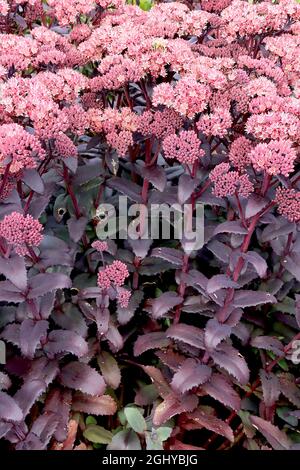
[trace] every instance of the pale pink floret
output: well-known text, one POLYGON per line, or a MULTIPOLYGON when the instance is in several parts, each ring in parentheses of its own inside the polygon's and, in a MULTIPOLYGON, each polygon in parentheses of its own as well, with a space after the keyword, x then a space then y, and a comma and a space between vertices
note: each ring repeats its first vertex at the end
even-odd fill
POLYGON ((6 16, 8 13, 9 9, 9 5, 7 1, 5 0, 0 0, 0 15, 6 16))
POLYGON ((99 240, 97 240, 92 243, 92 247, 98 251, 99 252, 103 252, 108 250, 108 246, 107 242, 99 240))
POLYGON ((276 191, 276 201, 278 205, 278 212, 292 222, 300 222, 300 192, 294 189, 278 188, 276 191))
POLYGON ((54 146, 56 151, 60 157, 74 157, 74 158, 78 156, 78 153, 77 148, 72 141, 68 136, 64 134, 61 134, 56 137, 54 146))
POLYGON ((104 269, 98 272, 98 277, 97 282, 99 287, 107 289, 112 286, 120 287, 124 284, 125 280, 129 275, 127 267, 124 263, 116 259, 111 265, 109 265, 104 269))
POLYGON ((118 288, 117 293, 117 300, 121 308, 127 308, 131 297, 131 292, 123 288, 118 288))
POLYGON ((192 164, 199 159, 204 156, 204 151, 200 147, 201 142, 194 131, 188 131, 182 130, 179 135, 173 134, 166 137, 163 142, 163 148, 166 158, 175 159, 181 163, 192 164))
POLYGON ((138 117, 138 131, 142 133, 145 136, 149 136, 153 135, 159 139, 164 138, 169 135, 174 133, 178 129, 182 126, 182 118, 172 109, 166 108, 162 111, 155 111, 154 113, 150 111, 146 111, 138 117))
POLYGON ((97 281, 98 286, 102 289, 109 289, 111 286, 111 281, 105 269, 98 272, 97 281))
POLYGON ((197 124, 198 130, 209 136, 214 136, 225 137, 228 131, 232 124, 232 118, 230 113, 227 109, 221 108, 215 108, 213 114, 206 114, 201 117, 197 124))
POLYGON ((153 93, 153 103, 155 106, 162 105, 172 108, 181 115, 193 118, 198 113, 202 112, 206 107, 212 92, 208 86, 198 82, 194 77, 190 76, 183 77, 174 87, 165 83, 155 86, 153 93))
POLYGON ((242 135, 233 141, 230 147, 229 155, 229 159, 233 166, 239 170, 243 169, 252 163, 251 162, 249 155, 252 149, 253 149, 253 145, 251 141, 242 135))
POLYGON ((13 213, 6 215, 0 224, 0 234, 7 242, 11 246, 15 249, 16 253, 22 256, 26 255, 28 252, 28 247, 34 247, 39 245, 43 237, 42 232, 43 228, 39 221, 35 219, 30 215, 23 216, 23 215, 17 212, 13 212, 13 213))
POLYGON ((112 282, 117 286, 121 286, 124 284, 125 280, 129 275, 129 273, 126 264, 118 260, 115 260, 111 265, 107 266, 106 271, 108 275, 112 282))

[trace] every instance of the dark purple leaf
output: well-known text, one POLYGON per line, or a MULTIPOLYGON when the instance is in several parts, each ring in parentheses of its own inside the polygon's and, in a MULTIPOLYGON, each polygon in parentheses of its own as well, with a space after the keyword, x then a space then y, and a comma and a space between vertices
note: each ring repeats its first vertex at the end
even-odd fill
POLYGON ((183 298, 179 296, 176 292, 165 292, 151 302, 152 316, 156 319, 161 318, 165 314, 174 307, 182 303, 183 299, 183 298))
POLYGON ((68 220, 67 224, 69 232, 70 237, 73 241, 77 243, 80 240, 84 233, 88 220, 87 218, 82 216, 81 218, 72 217, 68 220))
POLYGON ((257 416, 250 416, 251 423, 253 424, 255 428, 259 430, 259 431, 266 439, 270 444, 274 450, 289 450, 291 446, 291 443, 287 435, 277 427, 265 420, 257 416))
POLYGON ((300 281, 300 270, 299 261, 295 259, 292 259, 296 257, 295 256, 293 257, 292 255, 290 256, 286 256, 284 260, 283 259, 284 268, 290 273, 298 280, 296 281, 300 281))
POLYGON ((211 355, 216 364, 227 371, 230 374, 237 379, 240 384, 246 384, 249 380, 249 370, 244 358, 242 357, 236 349, 231 346, 227 344, 222 344, 218 346, 218 350, 212 352, 211 355))
POLYGON ((228 325, 219 323, 217 319, 214 318, 209 320, 206 325, 204 336, 205 347, 206 346, 208 350, 214 350, 219 343, 226 338, 230 336, 232 328, 228 325))
POLYGON ((21 408, 25 417, 28 414, 31 408, 38 398, 46 391, 47 385, 45 381, 36 379, 37 380, 30 380, 25 382, 22 386, 16 393, 14 397, 20 408, 21 408))
POLYGON ((72 396, 71 391, 67 390, 62 390, 55 389, 50 392, 47 399, 45 406, 45 412, 54 414, 58 422, 58 425, 55 431, 54 436, 57 441, 62 442, 67 438, 68 425, 71 406, 72 400, 72 396))
POLYGON ((3 421, 4 422, 0 422, 0 439, 4 438, 9 432, 12 429, 13 425, 12 423, 7 423, 3 421))
POLYGON ((55 330, 50 332, 48 336, 48 340, 44 347, 44 351, 50 356, 58 354, 64 352, 73 354, 79 357, 84 356, 88 351, 88 347, 86 341, 79 335, 73 331, 59 330, 55 330))
POLYGON ((300 408, 300 389, 297 385, 295 381, 295 377, 292 374, 286 373, 282 374, 281 373, 279 377, 280 385, 280 390, 287 399, 295 406, 299 408, 300 408))
POLYGON ((33 169, 25 169, 22 176, 22 181, 31 189, 37 193, 42 194, 43 194, 44 190, 44 183, 42 179, 37 170, 33 169))
POLYGON ((276 298, 271 294, 267 292, 257 291, 246 290, 242 290, 235 293, 234 300, 233 302, 235 307, 239 307, 244 308, 242 307, 256 306, 268 303, 277 303, 276 298))
POLYGON ((22 410, 21 409, 14 399, 7 394, 1 391, 0 392, 0 418, 5 420, 14 421, 18 421, 22 420, 23 416, 22 410))
POLYGON ((76 173, 78 166, 78 159, 73 156, 71 157, 67 157, 63 156, 62 159, 67 168, 74 174, 76 173))
POLYGON ((234 435, 232 430, 228 424, 224 421, 218 418, 212 414, 206 411, 205 407, 201 407, 203 408, 198 409, 192 413, 187 416, 194 422, 198 424, 200 428, 204 427, 204 428, 223 436, 229 440, 229 441, 234 442, 234 435))
POLYGON ((131 239, 128 239, 128 243, 132 249, 133 253, 139 258, 143 259, 146 257, 149 250, 152 244, 152 240, 150 239, 140 239, 140 238, 135 240, 131 239))
POLYGON ((267 204, 268 200, 265 198, 256 194, 251 194, 248 200, 245 211, 245 217, 248 218, 252 217, 262 210, 267 204))
POLYGON ((283 346, 281 342, 276 338, 271 337, 267 336, 258 336, 254 338, 253 338, 251 342, 252 346, 257 348, 271 351, 277 355, 281 357, 284 353, 283 346))
POLYGON ((147 375, 148 374, 155 386, 159 394, 162 398, 165 398, 172 394, 172 391, 169 385, 165 379, 161 371, 157 368, 153 366, 141 366, 147 375))
POLYGON ((42 339, 46 337, 49 324, 48 325, 48 321, 44 320, 35 321, 30 319, 25 319, 22 323, 20 329, 20 348, 23 355, 31 359, 33 358, 36 350, 39 346, 42 339))
POLYGON ((295 226, 295 225, 288 221, 284 218, 280 219, 276 219, 275 223, 270 223, 263 231, 261 235, 261 240, 263 243, 268 242, 277 238, 280 236, 287 235, 293 231, 295 226))
POLYGON ((280 386, 279 381, 277 376, 271 372, 267 372, 263 370, 260 371, 260 376, 262 387, 263 392, 264 402, 267 407, 273 406, 276 402, 280 394, 280 386))
POLYGON ((224 274, 220 274, 214 276, 208 280, 207 287, 207 291, 210 295, 211 294, 221 289, 226 288, 240 288, 239 284, 233 281, 227 276, 224 274))
POLYGON ((48 319, 52 311, 55 299, 55 293, 51 292, 37 299, 36 301, 38 305, 39 314, 42 319, 48 319))
POLYGON ((246 324, 242 323, 238 323, 232 330, 232 334, 239 338, 243 345, 246 345, 248 342, 250 337, 250 333, 249 328, 246 324))
POLYGON ((247 229, 244 227, 242 225, 239 221, 228 221, 217 225, 217 226, 214 231, 214 235, 216 235, 222 233, 231 233, 244 235, 248 233, 247 229))
POLYGON ((186 174, 184 174, 180 176, 178 183, 178 200, 179 204, 184 204, 189 198, 198 184, 198 181, 194 178, 193 178, 186 174))
POLYGON ((217 240, 212 240, 207 244, 207 248, 220 260, 225 263, 228 263, 232 251, 231 248, 217 240))
POLYGON ((150 349, 158 349, 167 347, 169 343, 169 341, 164 332, 151 332, 138 337, 134 345, 134 355, 137 356, 141 355, 144 352, 150 349))
POLYGON ((29 280, 29 291, 27 295, 27 299, 34 299, 38 297, 53 291, 54 290, 59 289, 70 288, 72 284, 70 278, 66 275, 62 273, 41 273, 36 275, 29 280))
POLYGON ((94 396, 98 396, 103 394, 105 390, 105 383, 102 376, 94 369, 86 364, 78 362, 71 362, 62 368, 60 376, 61 383, 65 386, 94 396))
POLYGON ((169 262, 175 266, 179 266, 178 267, 182 266, 183 258, 183 253, 180 251, 173 248, 160 247, 152 250, 151 255, 152 257, 156 257, 161 258, 169 262))
POLYGON ((26 376, 26 380, 41 380, 45 382, 47 386, 53 381, 59 372, 58 363, 56 360, 50 360, 46 357, 42 357, 34 360, 35 361, 31 363, 31 367, 26 376))
POLYGON ((8 281, 0 281, 0 301, 9 302, 19 303, 24 301, 25 300, 24 296, 20 290, 11 282, 7 280, 8 281))
POLYGON ((267 269, 268 267, 266 262, 264 258, 257 253, 253 251, 249 251, 243 256, 246 261, 252 264, 259 276, 262 278, 266 276, 267 269))
POLYGON ((92 414, 97 416, 102 415, 112 415, 116 412, 117 408, 117 404, 116 403, 111 396, 107 395, 97 396, 95 397, 78 392, 76 392, 73 397, 72 406, 72 410, 92 414))
POLYGON ((20 324, 14 323, 10 323, 12 324, 8 324, 2 332, 1 334, 1 338, 19 347, 20 347, 20 324))
POLYGON ((174 375, 171 384, 172 388, 176 391, 182 393, 189 391, 194 387, 201 385, 208 381, 211 375, 211 368, 206 365, 200 363, 194 359, 190 358, 183 363, 178 371, 174 375))
POLYGON ((88 329, 84 318, 82 314, 74 304, 67 303, 63 308, 63 312, 57 310, 52 313, 51 318, 59 326, 64 329, 73 331, 82 337, 86 337, 88 329))
POLYGON ((234 390, 232 386, 224 376, 220 374, 213 374, 209 382, 204 384, 202 388, 206 393, 226 406, 227 406, 236 411, 240 410, 241 401, 238 393, 234 390))
POLYGON ((144 178, 151 182, 153 186, 161 192, 163 192, 165 188, 166 184, 166 175, 164 169, 158 166, 150 168, 144 167, 141 169, 141 173, 144 178))
POLYGON ((204 343, 203 332, 202 330, 196 327, 190 325, 182 324, 178 324, 176 325, 172 325, 166 332, 167 337, 180 341, 193 346, 200 349, 205 349, 204 343))
POLYGON ((52 414, 43 414, 37 418, 34 422, 30 431, 24 440, 17 444, 16 450, 42 450, 46 449, 47 445, 55 432, 57 428, 59 423, 56 416, 52 414))
POLYGON ((141 203, 143 202, 141 196, 141 190, 140 186, 135 183, 134 184, 131 180, 130 182, 125 179, 117 177, 115 177, 108 180, 108 186, 114 189, 128 197, 130 199, 137 203, 141 203))
POLYGON ((179 414, 188 412, 193 410, 197 407, 198 401, 197 396, 193 395, 182 395, 181 399, 172 394, 170 394, 164 399, 162 403, 157 406, 154 412, 153 421, 154 426, 160 426, 174 416, 179 414))
POLYGON ((23 291, 26 289, 27 283, 27 275, 26 271, 24 258, 14 254, 9 258, 4 258, 0 257, 0 272, 19 289, 23 291))
POLYGON ((117 352, 118 351, 123 347, 124 342, 123 338, 118 329, 111 321, 108 330, 105 335, 106 339, 108 340, 113 351, 117 352))

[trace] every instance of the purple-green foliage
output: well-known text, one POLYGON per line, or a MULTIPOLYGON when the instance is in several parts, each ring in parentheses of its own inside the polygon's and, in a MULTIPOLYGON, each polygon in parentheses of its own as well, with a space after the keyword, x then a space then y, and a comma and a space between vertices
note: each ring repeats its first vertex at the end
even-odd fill
MULTIPOLYGON (((25 210, 44 225, 44 237, 37 250, 23 258, 13 253, 0 259, 0 312, 1 338, 7 346, 7 360, 0 373, 0 437, 14 449, 90 449, 108 445, 108 449, 227 449, 235 445, 248 449, 295 449, 299 448, 298 420, 300 416, 299 368, 291 358, 294 342, 299 337, 300 319, 299 295, 300 285, 298 226, 277 213, 274 207, 274 184, 289 187, 288 178, 277 177, 265 187, 264 173, 250 173, 255 180, 255 192, 247 198, 217 197, 212 192, 208 173, 226 157, 232 134, 241 130, 232 128, 224 139, 203 137, 201 149, 206 152, 202 164, 188 169, 187 165, 165 158, 156 139, 136 132, 127 158, 119 159, 101 134, 87 133, 78 143, 78 159, 61 156, 36 170, 26 170, 12 192, 0 202, 0 217, 25 210), (118 195, 127 195, 130 204, 138 202, 189 203, 205 203, 205 245, 191 255, 178 240, 112 240, 104 257, 106 264, 116 259, 125 263, 130 273, 126 283, 132 294, 128 307, 121 308, 97 283, 97 273, 102 264, 101 255, 90 246, 96 240, 97 208, 100 201, 116 205, 118 195)), ((118 93, 100 93, 104 106, 110 107, 110 100, 129 100, 128 104, 139 111, 149 105, 153 83, 150 77, 148 82, 131 83, 118 93)), ((181 126, 188 128, 192 123, 186 118, 181 126)), ((238 119, 238 112, 233 105, 232 116, 238 119)))

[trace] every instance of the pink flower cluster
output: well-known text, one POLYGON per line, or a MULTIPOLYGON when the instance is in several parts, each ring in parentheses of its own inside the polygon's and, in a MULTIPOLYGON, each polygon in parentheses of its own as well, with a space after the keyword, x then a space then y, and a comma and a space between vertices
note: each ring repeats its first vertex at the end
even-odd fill
POLYGON ((0 160, 1 166, 10 165, 9 170, 12 173, 17 173, 21 170, 27 168, 36 168, 39 160, 43 160, 45 157, 45 152, 41 145, 40 141, 33 135, 23 129, 23 127, 17 124, 3 124, 0 128, 0 160))
POLYGON ((230 147, 229 155, 229 159, 232 165, 239 170, 242 170, 251 164, 250 153, 253 148, 253 144, 250 140, 243 136, 241 136, 233 141, 230 147))
POLYGON ((277 211, 282 215, 292 222, 296 222, 296 223, 300 222, 300 192, 294 189, 290 189, 279 187, 276 191, 276 202, 278 206, 277 211))
POLYGON ((297 156, 289 141, 278 140, 280 141, 271 141, 268 143, 263 143, 259 144, 250 152, 249 157, 254 168, 258 171, 264 171, 270 175, 281 175, 287 176, 294 171, 294 163, 297 156))
POLYGON ((43 227, 38 220, 34 219, 31 215, 24 216, 17 212, 13 212, 5 217, 0 223, 0 236, 4 238, 10 246, 14 248, 17 254, 21 256, 28 254, 28 247, 34 247, 39 245, 43 237, 42 234, 43 227))
POLYGON ((78 151, 72 140, 66 135, 64 134, 60 134, 56 136, 54 146, 57 153, 59 157, 74 157, 74 158, 78 156, 78 151))
POLYGON ((7 1, 5 0, 0 0, 0 15, 6 16, 9 10, 9 5, 7 1))
POLYGON ((178 130, 182 125, 182 118, 172 109, 166 108, 161 111, 158 110, 154 112, 150 111, 146 111, 138 117, 138 125, 137 130, 145 136, 154 136, 158 139, 162 139, 178 130))
POLYGON ((275 112, 271 111, 267 113, 255 114, 250 117, 247 122, 246 127, 247 132, 254 135, 257 138, 262 140, 271 139, 289 139, 299 141, 300 139, 300 120, 294 114, 283 112, 275 112))
POLYGON ((99 271, 97 281, 99 288, 107 289, 113 285, 117 287, 121 287, 124 283, 129 274, 126 264, 116 259, 112 264, 107 266, 102 270, 99 271))
POLYGON ((117 300, 121 308, 127 308, 131 297, 131 293, 129 290, 122 288, 118 288, 117 291, 117 300))
POLYGON ((155 87, 153 93, 153 103, 155 106, 164 105, 173 109, 180 114, 189 118, 193 118, 198 113, 202 112, 207 106, 211 93, 210 88, 196 81, 194 77, 190 76, 185 76, 173 87, 172 85, 164 83, 155 87))
POLYGON ((213 136, 224 137, 228 132, 228 130, 231 126, 232 122, 232 118, 230 113, 227 109, 219 108, 215 108, 213 113, 203 115, 197 123, 197 127, 199 131, 203 132, 209 136, 213 136))
POLYGON ((97 240, 92 243, 92 247, 98 251, 99 252, 104 252, 108 250, 108 246, 107 242, 99 240, 97 240))
POLYGON ((193 131, 187 131, 183 130, 178 134, 180 135, 172 134, 166 137, 163 141, 163 148, 166 159, 167 158, 176 160, 183 164, 192 164, 197 161, 204 156, 204 151, 200 147, 201 142, 198 138, 197 134, 193 131))
POLYGON ((231 196, 237 193, 243 197, 248 197, 252 193, 254 189, 253 184, 246 173, 240 173, 236 171, 230 171, 230 167, 229 163, 221 163, 214 168, 210 173, 210 180, 214 183, 214 187, 213 192, 218 197, 224 197, 231 196))

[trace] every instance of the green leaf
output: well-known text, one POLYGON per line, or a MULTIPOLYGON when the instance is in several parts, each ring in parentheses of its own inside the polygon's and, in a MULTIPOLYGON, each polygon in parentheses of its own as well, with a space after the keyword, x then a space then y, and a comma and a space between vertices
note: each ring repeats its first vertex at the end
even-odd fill
POLYGON ((118 413, 118 418, 121 424, 121 425, 125 426, 127 419, 126 421, 126 417, 124 411, 125 410, 120 410, 118 413))
POLYGON ((146 449, 149 450, 163 450, 163 446, 161 441, 156 438, 152 433, 148 432, 145 433, 146 443, 146 449))
POLYGON ((132 407, 128 406, 129 407, 125 407, 124 412, 129 425, 134 431, 141 434, 145 432, 147 428, 146 422, 140 411, 136 407, 132 407))
POLYGON ((115 389, 119 386, 121 379, 121 375, 119 367, 116 361, 112 355, 105 351, 102 351, 97 358, 98 363, 105 381, 109 386, 115 389))
POLYGON ((152 7, 152 1, 150 0, 140 0, 139 3, 140 8, 145 11, 149 11, 152 7))
POLYGON ((86 419, 86 421, 85 421, 87 426, 93 424, 97 424, 97 420, 92 416, 88 416, 86 419))
POLYGON ((172 432, 172 428, 171 427, 163 426, 152 431, 152 433, 156 433, 159 440, 163 442, 167 440, 170 436, 172 432))
POLYGON ((281 407, 276 410, 277 415, 283 420, 289 424, 294 427, 297 427, 298 423, 298 419, 290 414, 291 411, 290 408, 286 407, 281 407))
POLYGON ((129 429, 125 430, 123 430, 114 435, 111 443, 108 445, 107 450, 141 450, 141 445, 139 439, 137 435, 133 430, 129 429))
POLYGON ((95 424, 89 424, 83 433, 84 437, 91 442, 98 444, 108 444, 112 441, 112 437, 113 437, 112 433, 104 428, 95 424))

